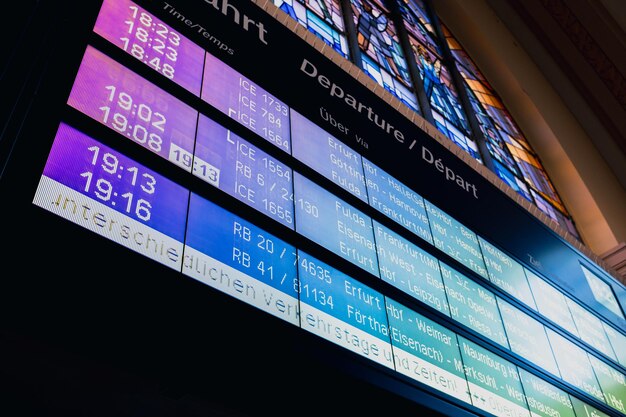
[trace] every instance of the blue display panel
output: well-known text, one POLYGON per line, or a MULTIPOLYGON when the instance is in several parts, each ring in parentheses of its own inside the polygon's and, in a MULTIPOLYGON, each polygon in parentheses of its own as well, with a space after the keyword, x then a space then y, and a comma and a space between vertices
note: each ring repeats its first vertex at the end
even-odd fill
POLYGON ((476 234, 468 229, 459 222, 429 202, 425 201, 426 208, 435 246, 459 262, 478 274, 486 278, 488 276, 484 261, 481 252, 476 234))
POLYGON ((298 173, 294 172, 296 224, 296 231, 367 271, 379 277, 378 263, 371 218, 298 173))
POLYGON ((202 85, 201 98, 241 124, 289 154, 291 149, 290 138, 289 108, 280 100, 209 53, 206 54, 202 85))
POLYGON ((597 381, 587 353, 582 349, 576 345, 550 329, 546 329, 562 379, 599 400, 604 402, 604 398, 600 387, 597 381))
POLYGON ((397 371, 413 379, 470 404, 471 402, 458 344, 457 335, 448 329, 386 297, 386 303, 389 320, 391 340, 393 347, 395 365, 397 371))
POLYGON ((605 363, 592 355, 589 355, 589 359, 605 398, 606 404, 626 415, 626 376, 619 370, 605 363))
POLYGON ((377 245, 377 249, 381 278, 396 287, 433 308, 449 316, 450 312, 441 275, 439 264, 436 258, 430 255, 408 240, 377 222, 373 221, 377 245))
POLYGON ((423 198, 408 187, 386 172, 374 164, 363 158, 363 164, 369 203, 371 206, 429 243, 433 245, 433 239, 427 214, 423 198))
POLYGON ((504 324, 509 342, 512 351, 518 354, 538 366, 555 375, 560 376, 559 372, 546 332, 545 327, 539 322, 520 310, 498 297, 497 300, 504 324))
POLYGON ((193 173, 212 185, 224 191, 288 227, 294 229, 293 186, 292 182, 293 174, 290 168, 252 144, 205 116, 200 114, 198 122, 198 128, 196 146, 194 153, 193 173))
POLYGON ((530 413, 527 407, 524 392, 516 366, 482 347, 464 338, 459 335, 463 364, 468 383, 473 405, 497 416, 508 417, 529 417, 530 413))
POLYGON ((607 336, 602 325, 601 320, 592 314, 577 303, 567 298, 567 303, 577 329, 581 339, 612 359, 616 360, 616 356, 614 354, 607 336))
POLYGON ((603 327, 608 338, 619 363, 626 368, 626 336, 616 330, 607 324, 603 323, 603 327))
POLYGON ((624 314, 617 299, 611 287, 602 279, 587 268, 581 265, 581 269, 593 296, 596 301, 623 320, 625 319, 624 314))
POLYGON ((184 233, 189 191, 151 170, 68 125, 61 123, 58 129, 33 201, 37 205, 119 244, 176 270, 180 270, 182 261, 184 233))
POLYGON ((367 202, 367 197, 361 155, 292 109, 291 113, 292 135, 292 155, 330 180, 362 200, 367 202))
POLYGON ((519 372, 529 408, 533 417, 575 417, 573 406, 571 402, 569 394, 528 372, 521 368, 517 368, 519 372))
POLYGON ((378 363, 393 369, 394 365, 383 295, 321 261, 298 249, 297 259, 300 288, 301 327, 306 330, 378 363))
POLYGON ((184 274, 295 325, 299 325, 298 286, 295 263, 296 255, 294 247, 198 195, 192 193, 190 198, 183 267, 184 274))
POLYGON ((575 336, 579 336, 568 306, 567 299, 561 292, 541 278, 525 268, 525 271, 538 311, 547 318, 551 320, 575 336))
POLYGON ((508 349, 509 345, 495 297, 493 293, 441 261, 440 266, 448 302, 450 307, 450 316, 459 322, 508 349))
POLYGON ((536 310, 536 306, 522 265, 488 242, 479 237, 479 241, 488 273, 489 280, 509 294, 513 296, 528 306, 536 310))

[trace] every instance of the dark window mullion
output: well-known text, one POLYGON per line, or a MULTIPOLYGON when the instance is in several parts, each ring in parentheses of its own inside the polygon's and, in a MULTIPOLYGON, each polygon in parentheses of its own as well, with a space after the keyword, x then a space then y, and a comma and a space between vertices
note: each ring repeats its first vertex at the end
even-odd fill
POLYGON ((364 70, 361 56, 361 52, 358 43, 357 32, 350 0, 340 0, 344 23, 346 38, 347 38, 349 53, 349 58, 352 63, 356 65, 362 70, 364 70))
POLYGON ((443 65, 447 66, 452 78, 455 87, 458 93, 462 108, 466 115, 471 130, 470 135, 477 145, 484 164, 490 171, 497 173, 491 154, 488 149, 486 140, 479 125, 478 118, 474 112, 465 88, 465 83, 458 70, 453 56, 449 48, 438 19, 430 0, 423 0, 425 6, 426 12, 431 20, 440 47, 442 52, 443 65))
POLYGON ((408 33, 404 24, 400 10, 395 0, 383 0, 390 11, 393 22, 396 28, 401 47, 404 53, 413 87, 416 97, 418 101, 421 115, 431 124, 435 126, 435 122, 429 100, 425 92, 417 63, 415 61, 414 56, 410 42, 408 33))

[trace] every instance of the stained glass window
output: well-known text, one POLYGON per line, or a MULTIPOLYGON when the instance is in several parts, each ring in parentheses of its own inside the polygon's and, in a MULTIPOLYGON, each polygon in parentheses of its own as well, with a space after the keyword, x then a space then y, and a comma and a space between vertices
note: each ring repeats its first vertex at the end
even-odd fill
POLYGON ((470 131, 466 116, 461 106, 458 94, 447 66, 443 64, 442 54, 432 24, 425 11, 424 5, 421 0, 402 0, 399 4, 402 17, 406 28, 414 59, 417 64, 425 93, 429 100, 437 128, 450 139, 479 161, 482 161, 477 145, 470 137, 470 131))
POLYGON ((421 84, 420 88, 429 101, 434 123, 439 131, 482 164, 488 159, 495 173, 516 192, 536 206, 551 219, 580 239, 572 220, 552 184, 538 157, 489 83, 445 25, 430 18, 427 7, 428 0, 272 0, 274 4, 329 45, 342 56, 356 63, 380 85, 414 111, 420 113, 412 78, 406 59, 415 61, 421 84), (450 71, 458 71, 464 82, 464 94, 469 100, 471 115, 466 115, 450 71), (475 117, 481 134, 478 138, 472 133, 469 117, 475 117), (395 24, 402 19, 407 38, 401 41, 395 24), (443 58, 446 46, 451 51, 454 63, 446 62, 443 58), (351 16, 343 16, 342 4, 350 6, 351 16), (389 5, 394 6, 390 1, 395 1, 399 15, 392 15, 389 5), (435 24, 440 26, 445 39, 439 37, 435 24), (403 41, 408 41, 409 51, 401 47, 403 41), (350 51, 350 46, 358 46, 359 50, 350 51), (481 150, 474 139, 481 141, 481 150), (356 61, 360 54, 360 63, 356 61))
POLYGON ((496 174, 521 195, 533 203, 544 213, 575 236, 579 237, 567 211, 552 184, 538 157, 519 129, 508 111, 499 97, 467 54, 445 25, 441 22, 441 26, 451 52, 454 57, 457 69, 466 83, 467 91, 481 129, 485 137, 487 148, 494 161, 496 174))
POLYGON ((363 69, 366 73, 413 110, 418 111, 418 107, 404 54, 400 45, 397 32, 388 9, 379 0, 351 0, 354 23, 356 27, 358 44, 361 51, 363 69))
POLYGON ((346 58, 350 57, 345 34, 344 23, 339 0, 273 0, 274 4, 295 20, 322 39, 326 43, 331 46, 334 50, 346 58))

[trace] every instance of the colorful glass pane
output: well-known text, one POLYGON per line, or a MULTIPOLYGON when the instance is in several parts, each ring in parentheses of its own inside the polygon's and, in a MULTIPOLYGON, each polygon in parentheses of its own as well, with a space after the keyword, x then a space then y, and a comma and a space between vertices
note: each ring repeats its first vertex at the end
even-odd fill
POLYGON ((574 236, 578 236, 566 210, 542 165, 532 148, 518 128, 501 100, 457 40, 453 36, 446 26, 442 23, 442 29, 456 63, 457 68, 465 82, 470 100, 483 134, 487 141, 487 147, 494 162, 498 176, 525 198, 530 200, 544 213, 571 232, 574 236))
MULTIPOLYGON (((408 90, 413 97, 412 84, 404 54, 400 45, 399 39, 389 11, 382 3, 376 0, 351 0, 351 5, 355 27, 357 32, 357 42, 362 53, 363 67, 364 71, 391 93, 402 99, 408 90), (394 78, 394 82, 380 83, 388 75, 394 78), (400 83, 406 91, 400 91, 400 83)), ((403 100, 406 104, 413 103, 409 106, 417 111, 416 99, 408 100, 403 100)))
POLYGON ((402 0, 399 4, 401 14, 406 28, 410 35, 414 37, 419 42, 438 55, 441 56, 440 45, 434 40, 437 39, 431 22, 425 10, 425 6, 421 0, 402 0))
POLYGON ((338 0, 273 0, 274 4, 292 18, 324 41, 345 58, 349 58, 349 52, 346 39, 343 18, 340 5, 338 0))
POLYGON ((468 152, 476 159, 482 162, 475 143, 470 139, 468 122, 461 105, 458 93, 453 83, 451 75, 447 67, 443 62, 441 51, 422 2, 418 0, 404 0, 400 5, 400 10, 408 36, 414 59, 417 65, 425 94, 429 100, 438 129, 450 139, 468 152), (446 119, 443 123, 439 122, 440 118, 446 119))

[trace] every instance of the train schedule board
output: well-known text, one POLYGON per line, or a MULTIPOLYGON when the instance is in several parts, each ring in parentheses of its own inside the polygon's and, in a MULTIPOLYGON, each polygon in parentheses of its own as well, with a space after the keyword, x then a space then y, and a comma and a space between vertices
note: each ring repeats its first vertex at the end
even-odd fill
MULTIPOLYGON (((350 335, 336 343, 369 360, 362 368, 395 382, 403 357, 424 365, 400 379, 421 393, 426 385, 438 394, 426 399, 472 414, 481 410, 498 415, 527 415, 518 373, 512 369, 534 369, 521 349, 507 350, 492 301, 500 296, 539 320, 544 312, 533 304, 533 286, 527 282, 529 266, 538 277, 587 307, 603 322, 605 353, 621 343, 625 327, 613 303, 604 306, 606 287, 590 283, 589 273, 604 279, 606 274, 459 159, 369 88, 251 1, 144 1, 75 5, 76 24, 51 55, 30 113, 24 114, 0 180, 0 192, 12 198, 2 209, 7 219, 27 219, 43 243, 34 257, 31 237, 18 230, 6 255, 16 263, 30 266, 31 281, 4 283, 27 297, 17 297, 4 306, 39 318, 42 327, 82 314, 85 322, 99 316, 99 323, 142 323, 155 331, 143 331, 163 343, 153 354, 182 350, 168 335, 190 336, 176 326, 202 334, 208 322, 242 343, 263 332, 263 313, 280 318, 281 336, 308 326, 323 338, 350 335), (237 314, 213 314, 212 304, 232 313, 241 303, 255 306, 260 314, 246 316, 245 327, 237 314), (50 265, 71 264, 58 283, 46 282, 50 265), (319 266, 330 272, 331 282, 305 276, 319 266), (404 302, 383 306, 378 302, 392 292, 404 302), (83 289, 81 301, 68 295, 73 285, 83 289), (413 338, 388 335, 393 326, 413 338), (463 322, 462 306, 477 314, 463 322), (417 345, 418 338, 424 349, 398 354, 417 345), (303 305, 311 315, 312 327, 302 314, 303 305), (443 268, 442 258, 460 275, 443 268), (424 340, 433 335, 440 337, 428 346, 424 340), (308 266, 298 263, 298 255, 306 257, 308 266), (168 331, 155 337, 161 325, 168 331)), ((620 365, 602 357, 579 374, 579 364, 557 359, 558 369, 571 367, 559 386, 584 392, 591 407, 613 414, 623 399, 620 365)), ((550 345, 577 359, 586 358, 585 343, 562 347, 550 336, 550 345)), ((203 346, 222 353, 238 347, 226 336, 203 346)), ((515 333, 516 311, 501 306, 504 327, 515 333)), ((266 336, 251 350, 290 347, 266 336)), ((555 305, 542 301, 547 317, 561 327, 555 305)), ((618 303, 625 301, 623 287, 606 280, 618 303)), ((126 324, 126 335, 139 341, 143 327, 126 324)), ((336 351, 321 343, 321 357, 336 351)), ((243 372, 244 363, 229 363, 233 370, 243 372)), ((10 232, 24 223, 9 221, 10 232)))

